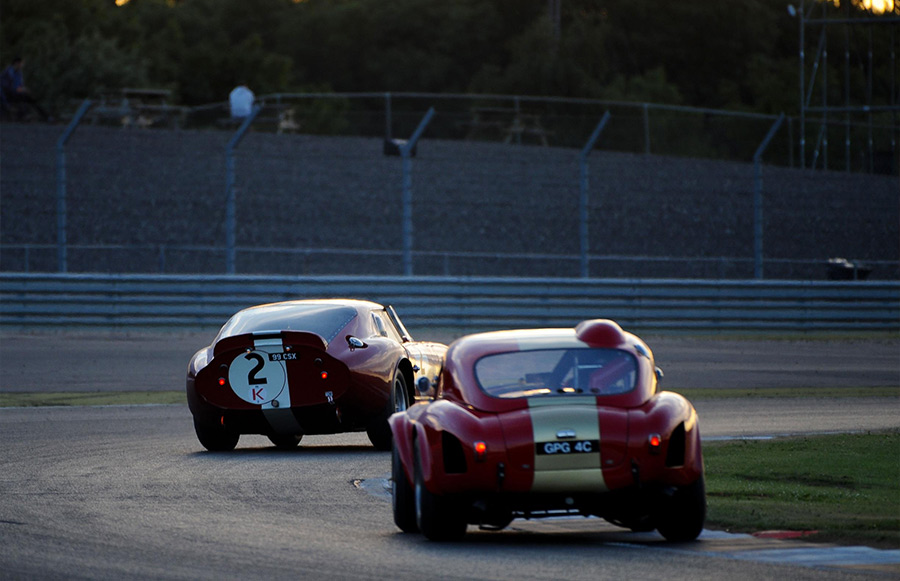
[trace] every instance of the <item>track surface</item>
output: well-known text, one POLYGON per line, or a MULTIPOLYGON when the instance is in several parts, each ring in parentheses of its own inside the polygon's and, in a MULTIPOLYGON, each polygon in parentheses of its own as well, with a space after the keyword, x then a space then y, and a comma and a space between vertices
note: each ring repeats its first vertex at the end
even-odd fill
MULTIPOLYGON (((755 550, 804 548, 804 543, 723 538, 707 531, 698 543, 667 545, 655 534, 633 535, 597 520, 516 522, 502 533, 471 530, 463 543, 441 545, 395 529, 384 487, 390 464, 389 454, 372 450, 363 434, 305 438, 299 450, 279 453, 262 437, 244 437, 234 454, 204 453, 194 436, 187 406, 162 406, 0 409, 0 579, 242 578, 547 579, 647 578, 686 579, 851 579, 897 577, 900 565, 866 571, 865 564, 812 567, 743 558, 755 550)), ((23 391, 158 389, 177 389, 199 337, 182 335, 80 336, 47 333, 0 337, 1 389, 23 391)), ((704 437, 750 436, 783 433, 900 427, 899 398, 842 398, 838 399, 710 400, 697 402, 704 437)), ((669 338, 651 343, 661 361, 674 356, 666 381, 696 385, 705 377, 738 377, 761 361, 780 361, 786 385, 806 385, 815 368, 799 349, 792 357, 788 342, 766 350, 759 342, 715 344, 691 351, 691 343, 669 338), (671 356, 665 342, 684 350, 671 356)), ((827 386, 880 384, 897 377, 896 343, 864 342, 858 349, 834 348, 854 373, 851 381, 825 370, 827 386), (874 358, 858 365, 854 356, 874 358)), ((819 361, 824 370, 835 364, 832 356, 819 361)))
MULTIPOLYGON (((516 522, 504 532, 471 531, 462 544, 434 544, 396 530, 383 484, 389 470, 389 454, 372 450, 362 434, 306 438, 298 451, 278 452, 261 437, 244 438, 235 453, 204 453, 193 436, 189 414, 183 406, 78 408, 24 408, 0 410, 0 438, 3 442, 0 481, 0 578, 27 579, 220 578, 423 579, 623 579, 859 579, 867 574, 842 568, 814 568, 740 560, 742 539, 724 542, 712 533, 703 541, 682 545, 667 545, 655 534, 632 535, 598 520, 516 522), (358 484, 375 482, 375 494, 358 484)), ((765 541, 764 548, 783 547, 788 541, 765 541)))
MULTIPOLYGON (((724 340, 662 336, 646 338, 665 374, 663 386, 672 388, 695 387, 821 387, 900 386, 900 339, 840 341, 811 340, 807 341, 724 340)), ((0 391, 130 391, 183 389, 188 361, 195 351, 211 342, 217 330, 203 332, 138 333, 86 332, 0 332, 0 391)), ((413 332, 417 339, 450 342, 457 336, 450 333, 433 333, 429 335, 413 332)))

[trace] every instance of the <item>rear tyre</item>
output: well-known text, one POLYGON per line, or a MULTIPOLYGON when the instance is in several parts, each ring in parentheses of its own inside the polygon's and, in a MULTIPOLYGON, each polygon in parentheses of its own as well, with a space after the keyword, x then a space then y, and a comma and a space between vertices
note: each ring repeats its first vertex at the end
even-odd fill
POLYGON ((682 542, 695 540, 702 533, 706 512, 705 480, 702 475, 695 483, 686 486, 677 488, 673 495, 665 499, 661 505, 661 509, 656 519, 656 527, 659 533, 671 542, 682 542))
POLYGON ((416 514, 414 490, 406 476, 396 443, 392 450, 392 496, 393 516, 396 526, 406 533, 414 533, 419 531, 416 519, 416 514))
POLYGON ((281 450, 291 450, 296 448, 299 444, 302 438, 302 434, 296 435, 268 434, 267 436, 271 443, 277 448, 281 450))
POLYGON ((461 539, 466 534, 467 524, 464 508, 452 495, 437 495, 428 491, 423 479, 418 450, 416 450, 415 460, 415 485, 414 489, 416 520, 419 529, 428 540, 435 541, 452 541, 461 539))
POLYGON ((220 426, 202 424, 195 421, 194 423, 195 431, 199 441, 210 452, 228 451, 234 450, 239 440, 239 434, 231 432, 220 426))
POLYGON ((401 371, 397 369, 392 386, 390 397, 383 412, 371 423, 366 432, 370 441, 377 450, 386 451, 391 450, 392 444, 392 435, 388 419, 393 413, 405 411, 408 407, 409 398, 405 379, 401 371))

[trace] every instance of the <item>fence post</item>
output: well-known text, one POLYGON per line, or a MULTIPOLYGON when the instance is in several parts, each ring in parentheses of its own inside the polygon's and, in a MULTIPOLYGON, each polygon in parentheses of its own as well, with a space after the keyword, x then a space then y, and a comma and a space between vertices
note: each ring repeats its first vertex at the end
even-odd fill
POLYGON ((589 181, 587 160, 589 155, 610 117, 610 112, 606 111, 585 145, 581 151, 579 160, 580 164, 580 204, 579 221, 581 264, 581 277, 589 278, 589 257, 588 214, 588 199, 589 181))
POLYGON ((650 140, 649 119, 649 104, 643 102, 643 118, 644 132, 645 150, 645 154, 651 154, 650 140))
POLYGON ((385 135, 385 140, 389 142, 392 138, 392 110, 391 93, 387 91, 384 95, 385 111, 385 122, 386 126, 385 135))
POLYGON ((399 148, 402 160, 402 190, 403 238, 403 274, 410 277, 413 273, 412 254, 413 234, 412 209, 411 164, 410 159, 413 149, 433 117, 435 110, 431 106, 409 140, 401 144, 399 148))
POLYGON ((57 141, 57 250, 58 272, 67 273, 67 205, 65 145, 72 135, 92 104, 91 100, 85 99, 64 132, 57 141))
POLYGON ((782 123, 785 117, 784 113, 781 113, 753 155, 754 171, 754 278, 763 279, 763 261, 762 257, 763 241, 763 222, 761 164, 762 155, 782 123))
POLYGON ((229 141, 226 147, 226 273, 234 275, 235 271, 236 207, 235 177, 234 160, 234 150, 241 140, 260 111, 260 107, 256 105, 229 141))

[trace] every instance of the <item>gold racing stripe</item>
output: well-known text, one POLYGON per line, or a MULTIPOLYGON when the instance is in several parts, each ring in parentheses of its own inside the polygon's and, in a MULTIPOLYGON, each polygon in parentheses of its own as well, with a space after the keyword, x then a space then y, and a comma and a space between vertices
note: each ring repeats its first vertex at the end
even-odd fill
POLYGON ((595 397, 562 397, 534 398, 528 400, 533 430, 535 449, 533 492, 601 492, 607 490, 601 470, 599 417, 595 397), (538 453, 538 445, 544 453, 538 453))

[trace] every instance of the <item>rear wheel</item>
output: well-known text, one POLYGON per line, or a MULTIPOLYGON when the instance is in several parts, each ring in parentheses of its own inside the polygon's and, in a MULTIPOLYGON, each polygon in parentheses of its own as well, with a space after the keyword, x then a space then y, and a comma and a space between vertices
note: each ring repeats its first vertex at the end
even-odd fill
POLYGON ((224 428, 225 427, 198 423, 196 420, 194 423, 195 431, 199 441, 207 450, 215 452, 220 451, 231 451, 237 446, 240 435, 229 431, 224 428))
POLYGON ((278 449, 287 450, 295 449, 299 444, 302 438, 302 434, 296 435, 268 434, 267 437, 278 449))
POLYGON ((664 499, 661 505, 661 509, 656 519, 656 528, 668 541, 675 542, 693 541, 702 533, 706 512, 705 480, 702 475, 697 481, 690 485, 677 488, 672 495, 664 499))
POLYGON ((392 501, 394 522, 403 532, 412 533, 419 531, 416 521, 415 497, 413 487, 407 479, 397 447, 395 442, 392 452, 392 501))
POLYGON ((399 368, 396 372, 392 386, 390 397, 383 412, 371 423, 367 430, 367 434, 371 442, 376 449, 382 451, 390 451, 392 444, 392 433, 387 419, 394 413, 405 411, 408 407, 408 392, 405 379, 399 368))
POLYGON ((424 484, 418 450, 416 450, 415 463, 415 485, 414 490, 416 519, 419 530, 431 541, 451 541, 460 539, 466 534, 467 523, 463 507, 452 495, 439 495, 431 493, 424 484))

